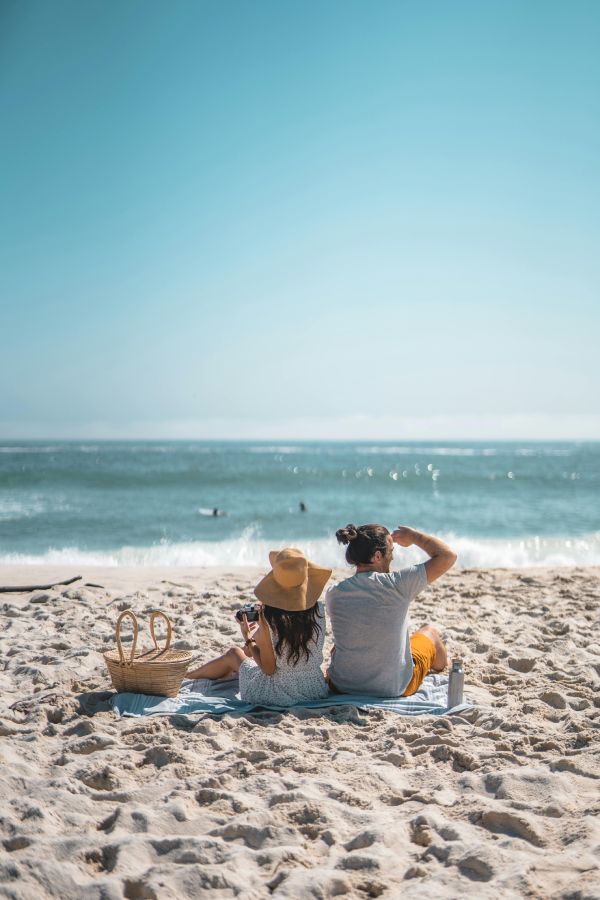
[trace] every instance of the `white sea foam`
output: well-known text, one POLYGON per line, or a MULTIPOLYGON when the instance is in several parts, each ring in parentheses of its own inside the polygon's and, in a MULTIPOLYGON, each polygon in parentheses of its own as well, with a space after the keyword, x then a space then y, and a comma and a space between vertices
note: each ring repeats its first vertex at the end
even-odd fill
POLYGON ((466 457, 483 456, 485 457, 497 455, 498 450, 491 448, 470 448, 448 447, 423 447, 407 445, 392 446, 376 445, 366 447, 356 447, 356 453, 363 455, 420 455, 466 457))
POLYGON ((44 503, 38 499, 34 499, 26 501, 20 501, 8 499, 2 499, 0 502, 0 521, 16 521, 33 517, 44 512, 46 508, 44 503))
MULTIPOLYGON (((266 568, 269 550, 275 547, 298 546, 315 562, 340 568, 345 567, 344 550, 332 539, 310 539, 302 540, 286 538, 276 541, 256 538, 254 529, 248 528, 239 538, 218 542, 163 543, 148 547, 123 547, 112 550, 83 550, 76 547, 52 548, 41 554, 26 554, 12 553, 0 555, 0 565, 37 565, 128 566, 254 566, 266 568)), ((446 540, 459 554, 458 567, 498 567, 519 568, 549 566, 600 565, 600 531, 574 538, 544 538, 535 536, 502 540, 498 539, 479 539, 447 535, 446 540)), ((396 547, 394 564, 397 568, 424 560, 424 555, 414 547, 404 551, 396 547)))
POLYGON ((69 512, 73 510, 73 506, 67 502, 63 496, 46 497, 41 495, 34 495, 22 500, 17 500, 9 497, 0 499, 0 521, 16 521, 28 519, 48 513, 69 512))
POLYGON ((356 447, 356 453, 363 455, 424 455, 454 457, 492 457, 505 453, 513 453, 519 457, 564 457, 572 455, 573 449, 569 447, 549 447, 545 446, 513 448, 509 446, 502 448, 470 447, 452 447, 404 445, 387 446, 383 445, 373 445, 356 447))
POLYGON ((572 455, 573 451, 572 448, 540 447, 534 448, 520 448, 515 451, 515 456, 528 457, 566 457, 572 455))
MULTIPOLYGON (((248 448, 248 452, 256 454, 279 454, 281 455, 303 453, 307 448, 291 445, 273 445, 271 446, 252 446, 248 448)), ((313 448, 312 448, 312 453, 319 452, 313 448)))
POLYGON ((42 454, 59 452, 70 449, 69 447, 65 446, 14 446, 0 446, 0 453, 5 453, 10 454, 14 453, 23 454, 42 454))

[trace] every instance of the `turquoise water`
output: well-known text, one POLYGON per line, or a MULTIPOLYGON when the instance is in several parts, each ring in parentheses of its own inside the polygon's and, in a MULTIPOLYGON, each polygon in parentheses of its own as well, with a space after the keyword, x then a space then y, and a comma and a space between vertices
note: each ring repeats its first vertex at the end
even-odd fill
MULTIPOLYGON (((391 527, 401 522, 444 537, 457 547, 462 565, 600 564, 600 443, 289 443, 232 442, 48 443, 0 443, 0 562, 119 564, 264 565, 268 548, 296 544, 323 563, 340 564, 343 556, 333 537, 335 530, 348 522, 381 522, 391 527), (215 507, 226 514, 212 516, 215 507)), ((407 553, 401 559, 418 558, 418 553, 407 553)))

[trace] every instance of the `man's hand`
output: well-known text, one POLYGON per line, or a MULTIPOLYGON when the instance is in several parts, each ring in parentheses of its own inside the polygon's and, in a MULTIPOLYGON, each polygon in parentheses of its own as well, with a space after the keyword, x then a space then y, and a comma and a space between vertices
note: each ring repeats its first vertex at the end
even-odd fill
POLYGON ((394 543, 404 547, 409 547, 413 545, 415 534, 414 530, 407 526, 398 526, 392 533, 392 539, 394 543))
POLYGON ((407 526, 398 526, 392 533, 392 540, 397 544, 404 547, 415 545, 431 557, 425 564, 425 569, 428 583, 432 583, 452 567, 456 561, 457 557, 456 553, 440 539, 418 531, 407 526))

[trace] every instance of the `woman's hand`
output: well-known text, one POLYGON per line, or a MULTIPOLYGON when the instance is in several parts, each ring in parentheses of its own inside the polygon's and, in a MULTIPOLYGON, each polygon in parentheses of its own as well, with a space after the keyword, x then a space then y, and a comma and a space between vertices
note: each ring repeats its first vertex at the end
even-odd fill
POLYGON ((239 624, 240 624, 240 629, 244 640, 248 640, 252 638, 258 629, 259 625, 258 622, 249 623, 246 614, 244 614, 242 620, 239 624))

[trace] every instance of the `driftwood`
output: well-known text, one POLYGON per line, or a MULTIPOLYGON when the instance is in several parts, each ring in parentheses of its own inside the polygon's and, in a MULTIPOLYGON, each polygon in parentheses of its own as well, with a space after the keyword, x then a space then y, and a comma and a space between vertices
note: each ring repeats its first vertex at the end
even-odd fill
POLYGON ((53 583, 51 584, 35 585, 19 586, 0 586, 0 593, 18 592, 21 593, 29 592, 37 590, 45 590, 50 589, 56 586, 63 586, 71 584, 76 581, 81 580, 82 576, 76 576, 67 580, 53 583))
POLYGON ((17 701, 10 706, 9 709, 19 712, 26 712, 33 707, 38 705, 41 703, 47 703, 53 705, 59 700, 64 698, 64 696, 54 691, 50 691, 45 694, 39 694, 17 701))

